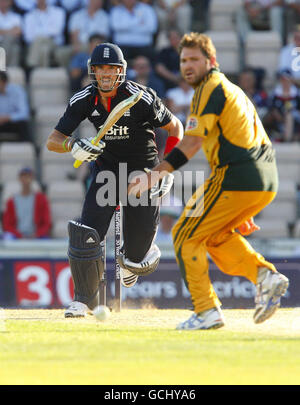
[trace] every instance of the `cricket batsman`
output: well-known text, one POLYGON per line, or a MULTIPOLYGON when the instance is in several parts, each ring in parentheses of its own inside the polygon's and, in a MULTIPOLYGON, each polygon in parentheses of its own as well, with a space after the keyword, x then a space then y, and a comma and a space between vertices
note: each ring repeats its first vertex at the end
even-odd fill
MULTIPOLYGON (((159 162, 154 129, 160 127, 168 132, 165 153, 169 153, 183 137, 183 128, 181 123, 164 105, 154 90, 125 79, 127 64, 119 47, 111 43, 102 43, 95 48, 88 63, 88 69, 91 79, 91 84, 82 89, 71 98, 64 114, 49 137, 47 143, 48 150, 58 153, 71 153, 75 160, 92 162, 92 180, 86 195, 82 210, 80 222, 68 221, 69 241, 68 253, 75 293, 74 300, 65 311, 65 317, 84 317, 99 304, 99 285, 104 267, 102 251, 100 245, 107 232, 116 207, 122 202, 123 210, 123 244, 122 253, 118 258, 121 269, 121 281, 123 286, 132 288, 140 275, 144 276, 151 273, 157 268, 160 257, 160 250, 154 242, 159 220, 159 204, 150 204, 155 199, 159 199, 169 191, 173 183, 173 175, 167 174, 147 195, 147 204, 132 205, 122 201, 119 191, 120 164, 125 164, 129 175, 137 170, 143 172, 156 166, 159 162), (142 98, 120 118, 105 135, 98 145, 92 143, 93 137, 76 139, 71 135, 83 120, 88 119, 98 132, 114 106, 143 89, 142 98), (108 187, 105 180, 97 182, 98 175, 105 172, 113 174, 115 181, 112 185, 108 184, 109 189, 116 184, 116 198, 112 204, 102 204, 97 197, 97 193, 102 186, 108 187)), ((126 178, 125 190, 127 195, 128 178, 126 178)))
POLYGON ((257 286, 255 302, 254 323, 261 323, 271 317, 280 305, 280 300, 287 290, 289 283, 288 279, 277 271, 274 265, 253 249, 244 236, 259 229, 252 218, 257 214, 275 198, 278 185, 277 169, 274 150, 253 105, 242 90, 228 80, 218 67, 215 48, 210 38, 204 34, 190 33, 183 36, 179 47, 181 72, 183 77, 195 90, 188 117, 183 140, 149 173, 138 179, 132 179, 128 192, 134 195, 142 193, 167 172, 172 172, 183 166, 202 147, 211 167, 211 175, 194 193, 172 231, 174 247, 177 261, 186 284, 190 292, 194 310, 192 316, 178 325, 177 329, 190 330, 220 328, 226 323, 220 308, 221 304, 214 290, 209 277, 209 269, 208 254, 222 272, 234 276, 244 276, 257 286))

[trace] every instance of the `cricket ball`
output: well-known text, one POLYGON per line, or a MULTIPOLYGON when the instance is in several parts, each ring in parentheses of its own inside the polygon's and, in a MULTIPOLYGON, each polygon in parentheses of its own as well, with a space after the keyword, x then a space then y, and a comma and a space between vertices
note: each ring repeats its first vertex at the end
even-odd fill
POLYGON ((93 311, 93 313, 97 320, 102 321, 104 321, 108 319, 111 313, 110 314, 110 310, 107 306, 103 305, 99 305, 101 306, 97 306, 93 311))

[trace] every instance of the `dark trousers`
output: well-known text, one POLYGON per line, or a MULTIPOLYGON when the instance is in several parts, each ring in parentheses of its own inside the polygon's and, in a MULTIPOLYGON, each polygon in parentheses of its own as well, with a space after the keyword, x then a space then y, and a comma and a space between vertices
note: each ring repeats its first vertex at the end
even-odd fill
POLYGON ((27 121, 18 121, 16 122, 8 122, 2 125, 0 125, 0 142, 3 141, 10 141, 27 142, 32 142, 29 131, 29 126, 27 121))
MULTIPOLYGON (((118 187, 119 181, 119 168, 111 166, 108 162, 103 160, 100 167, 97 162, 92 165, 92 179, 84 201, 81 217, 81 222, 85 225, 89 226, 97 230, 101 240, 103 240, 109 228, 110 223, 116 208, 119 204, 119 191, 118 187), (97 175, 104 171, 110 171, 115 175, 116 183, 116 204, 99 205, 99 199, 97 200, 97 193, 102 186, 107 187, 107 181, 99 182, 96 181, 97 175)), ((136 263, 142 261, 152 244, 157 228, 159 221, 159 205, 150 205, 152 200, 148 200, 149 206, 132 206, 123 202, 122 209, 122 214, 123 246, 122 250, 124 251, 126 258, 136 263)))

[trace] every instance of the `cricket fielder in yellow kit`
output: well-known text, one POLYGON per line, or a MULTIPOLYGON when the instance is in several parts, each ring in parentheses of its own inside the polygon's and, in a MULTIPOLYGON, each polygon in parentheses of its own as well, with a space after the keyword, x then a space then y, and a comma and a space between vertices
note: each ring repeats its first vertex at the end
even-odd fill
POLYGON ((231 275, 245 277, 257 286, 256 304, 254 316, 254 323, 261 323, 272 316, 280 304, 280 299, 286 292, 289 282, 285 276, 277 272, 276 268, 253 249, 244 236, 259 229, 252 218, 275 198, 278 185, 277 169, 274 150, 253 105, 241 89, 232 83, 219 71, 216 59, 216 50, 210 38, 204 34, 190 33, 182 38, 179 49, 181 73, 184 78, 195 90, 183 140, 149 173, 134 179, 129 186, 129 193, 138 195, 153 185, 168 172, 172 172, 186 163, 202 147, 211 167, 211 176, 194 193, 172 231, 176 258, 183 277, 190 292, 194 308, 192 316, 178 325, 176 329, 187 329, 192 330, 218 328, 224 325, 224 317, 220 308, 221 304, 214 290, 209 277, 209 269, 208 254, 222 272, 231 275))

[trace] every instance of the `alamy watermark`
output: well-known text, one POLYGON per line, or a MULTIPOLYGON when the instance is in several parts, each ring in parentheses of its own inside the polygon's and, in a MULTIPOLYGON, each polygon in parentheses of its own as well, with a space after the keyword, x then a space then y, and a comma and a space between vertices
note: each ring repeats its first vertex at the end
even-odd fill
MULTIPOLYGON (((124 207, 128 205, 133 207, 142 206, 154 206, 159 204, 161 206, 171 206, 188 205, 192 207, 201 199, 201 189, 199 189, 204 182, 204 171, 191 171, 187 170, 183 171, 174 171, 174 184, 172 188, 176 188, 176 199, 171 201, 171 196, 168 192, 163 199, 157 198, 150 198, 149 192, 144 192, 138 197, 133 194, 128 195, 128 185, 134 177, 145 176, 145 171, 140 170, 128 172, 127 163, 120 163, 117 175, 111 171, 100 171, 96 177, 96 181, 100 186, 97 192, 96 197, 97 205, 102 207, 107 206, 117 206, 120 201, 124 207)), ((200 216, 203 210, 203 202, 197 205, 197 209, 191 209, 187 216, 200 216)), ((161 186, 159 182, 155 182, 155 177, 151 191, 153 191, 161 186)), ((150 172, 152 177, 156 172, 150 172)))

